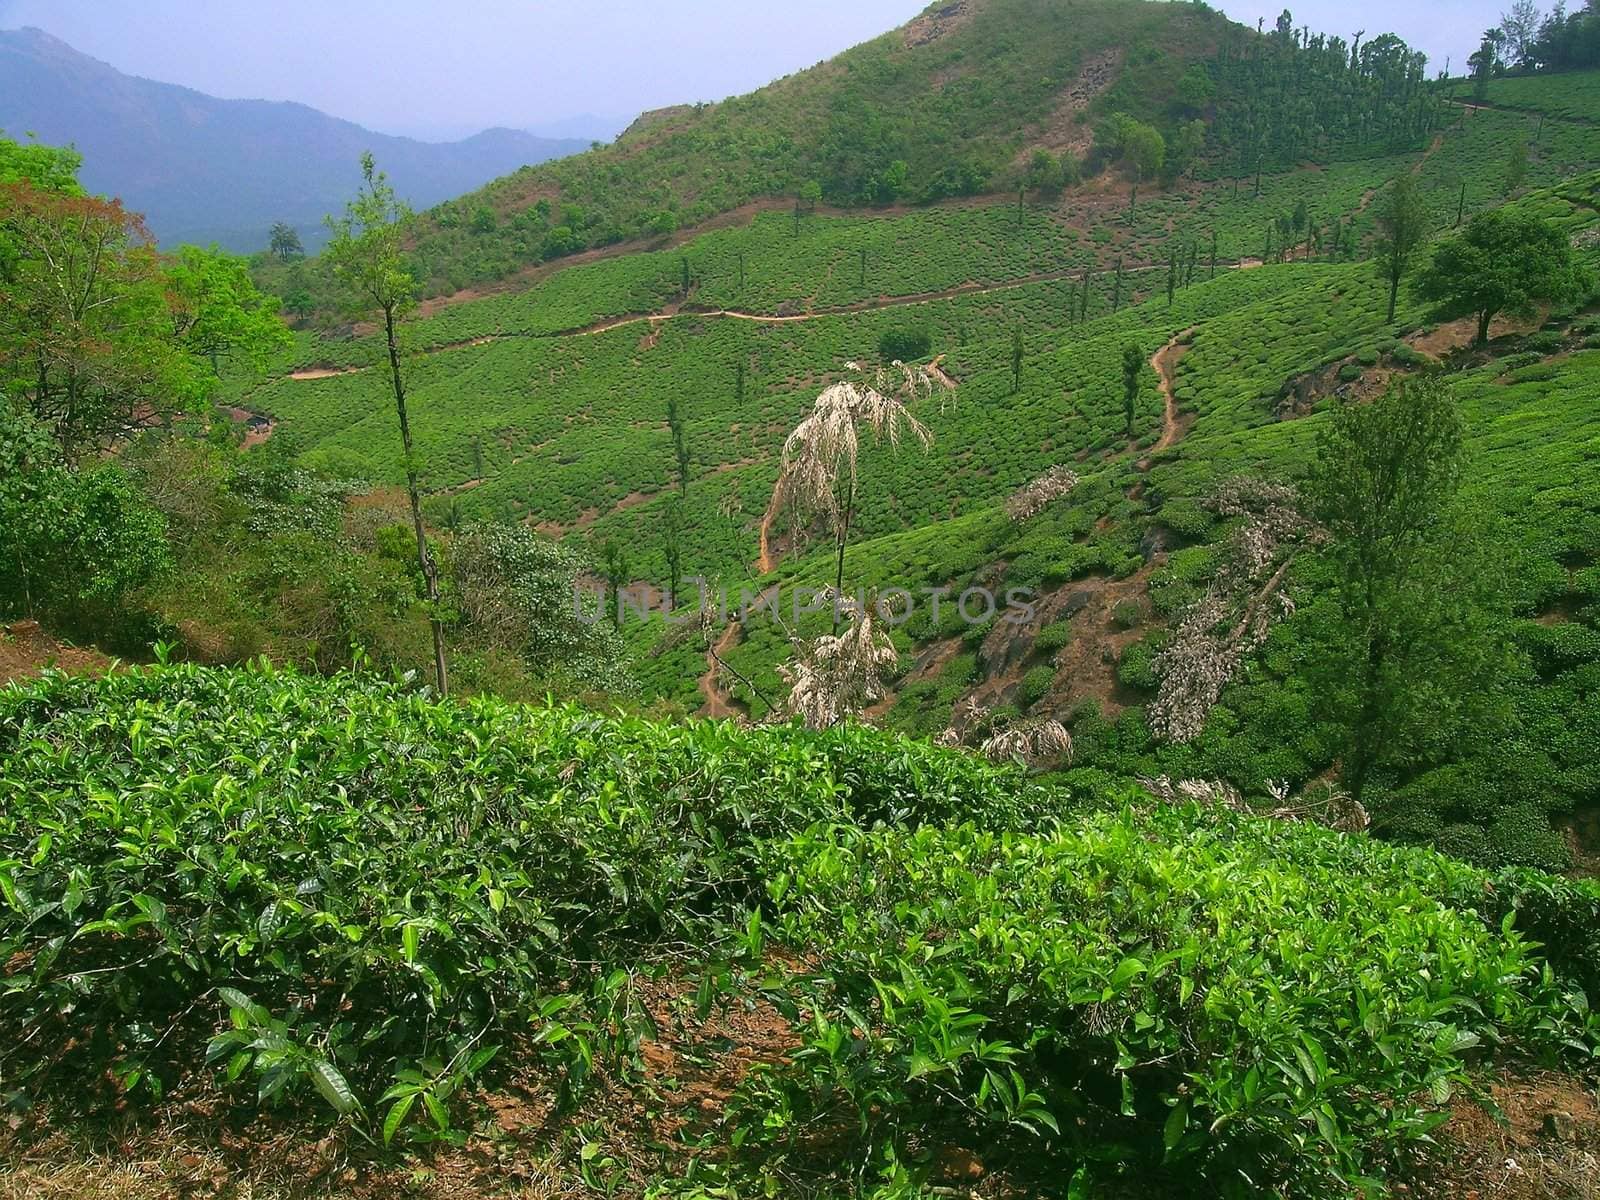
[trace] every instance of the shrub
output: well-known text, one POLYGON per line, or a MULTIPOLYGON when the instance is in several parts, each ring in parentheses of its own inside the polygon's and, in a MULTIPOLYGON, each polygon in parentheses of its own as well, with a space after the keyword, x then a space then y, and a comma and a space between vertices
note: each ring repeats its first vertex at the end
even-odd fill
POLYGON ((1025 674, 1020 687, 1020 694, 1023 707, 1030 707, 1049 693, 1055 674, 1053 666, 1041 665, 1031 669, 1025 674))
POLYGON ((1509 1028, 1531 1035, 1541 1012, 1566 1011, 1557 992, 1532 978, 1527 944, 1425 893, 1480 874, 1419 853, 1342 840, 1334 833, 1170 810, 1090 816, 1052 835, 1011 840, 977 829, 897 831, 816 830, 772 851, 767 873, 786 872, 776 928, 785 945, 818 945, 822 956, 794 981, 812 1015, 805 1048, 787 1064, 757 1074, 740 1098, 734 1128, 746 1144, 770 1143, 844 1105, 869 1146, 897 1147, 906 1128, 968 1129, 977 1146, 1025 1149, 1071 1174, 1070 1146, 1117 1144, 1124 1163, 1180 1162, 1212 1190, 1239 1176, 1287 1181, 1292 1193, 1340 1192, 1398 1143, 1425 1136, 1449 1114, 1431 1111, 1428 1095, 1447 1096, 1473 1047, 1509 1028), (1408 971, 1370 973, 1391 954, 1412 964, 1408 971), (1070 1126, 1077 1134, 1070 1142, 1047 1131, 1070 1126))
POLYGON ((1057 621, 1043 627, 1036 636, 1033 647, 1036 652, 1048 655, 1056 653, 1070 643, 1072 636, 1072 623, 1068 621, 1057 621))
POLYGON ((885 363, 896 361, 913 362, 928 356, 932 348, 932 335, 925 327, 903 327, 887 329, 879 338, 879 357, 885 363))

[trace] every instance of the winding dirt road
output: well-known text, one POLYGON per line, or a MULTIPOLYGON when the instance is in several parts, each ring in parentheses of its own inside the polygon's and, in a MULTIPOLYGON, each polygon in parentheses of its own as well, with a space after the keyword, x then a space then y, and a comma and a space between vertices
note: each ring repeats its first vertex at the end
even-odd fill
POLYGON ((1189 349, 1188 339, 1196 332, 1196 327, 1191 327, 1176 334, 1150 358, 1150 365, 1157 372, 1164 401, 1163 431, 1157 442, 1138 465, 1139 470, 1148 471, 1154 458, 1177 442, 1186 430, 1187 424, 1179 414, 1175 393, 1174 371, 1177 363, 1189 349))

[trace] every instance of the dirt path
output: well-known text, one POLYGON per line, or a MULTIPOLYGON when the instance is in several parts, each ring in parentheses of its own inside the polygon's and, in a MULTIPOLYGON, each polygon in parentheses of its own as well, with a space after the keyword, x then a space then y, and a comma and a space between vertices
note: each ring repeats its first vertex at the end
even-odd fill
POLYGON ((1542 118, 1550 122, 1574 124, 1588 126, 1600 124, 1600 120, 1573 114, 1557 114, 1538 109, 1524 108, 1484 101, 1466 100, 1447 98, 1447 104, 1472 112, 1481 109, 1523 116, 1530 119, 1542 118))
POLYGON ((35 677, 43 671, 54 668, 70 674, 100 674, 115 666, 114 660, 94 649, 71 646, 59 642, 31 618, 8 625, 0 625, 0 685, 35 677))
POLYGON ((725 658, 727 654, 737 643, 741 634, 741 626, 737 621, 732 619, 706 654, 707 669, 698 681, 700 694, 705 698, 700 714, 715 719, 727 719, 739 714, 730 697, 721 689, 719 658, 725 658))
MULTIPOLYGON (((778 325, 815 321, 832 317, 926 305, 944 300, 1004 293, 1039 284, 1080 279, 1081 268, 1035 273, 996 283, 966 283, 939 290, 895 296, 881 296, 837 306, 793 314, 765 314, 733 309, 702 309, 676 306, 659 313, 639 313, 610 317, 587 325, 543 333, 501 333, 429 347, 415 353, 429 355, 512 340, 546 340, 595 336, 640 323, 651 323, 651 337, 659 336, 661 324, 676 319, 736 320, 765 325, 778 325)), ((310 367, 290 372, 289 380, 312 381, 367 371, 367 367, 324 368, 310 367)), ((1168 271, 1167 265, 1142 265, 1123 268, 1125 276, 1168 271)), ((1246 258, 1233 263, 1217 264, 1227 270, 1249 269, 1261 265, 1259 260, 1246 258)))
MULTIPOLYGON (((360 373, 369 369, 364 366, 348 366, 346 367, 307 367, 290 372, 289 379, 297 381, 313 381, 360 373)), ((459 343, 448 346, 440 346, 439 350, 455 348, 472 343, 459 343)))
POLYGON ((775 489, 773 497, 762 517, 759 527, 759 543, 757 567, 757 574, 764 575, 771 573, 777 565, 777 559, 771 545, 771 526, 776 517, 776 504, 777 494, 775 489))
POLYGON ((1148 471, 1154 458, 1180 440, 1191 422, 1187 422, 1179 415, 1175 392, 1174 372, 1177 362, 1188 352, 1189 344, 1186 340, 1196 332, 1196 327, 1191 327, 1174 335, 1150 360, 1151 367, 1157 372, 1164 401, 1163 432, 1154 447, 1138 464, 1139 471, 1148 471))

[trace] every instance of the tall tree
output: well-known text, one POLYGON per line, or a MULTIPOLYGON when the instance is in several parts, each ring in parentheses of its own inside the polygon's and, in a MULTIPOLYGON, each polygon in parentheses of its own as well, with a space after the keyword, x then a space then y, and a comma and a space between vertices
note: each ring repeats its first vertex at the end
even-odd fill
POLYGON ((1011 354, 1012 372, 1012 393, 1015 394, 1020 391, 1023 364, 1025 353, 1025 345, 1022 330, 1020 324, 1013 329, 1011 354))
POLYGON ((1532 214, 1502 208, 1475 215, 1462 233, 1439 244, 1418 283, 1423 297, 1440 302, 1446 315, 1474 315, 1477 320, 1476 345, 1486 344, 1492 320, 1501 312, 1520 317, 1532 317, 1539 302, 1555 304, 1578 300, 1595 284, 1592 276, 1576 258, 1567 235, 1560 228, 1532 214))
POLYGON ((325 254, 335 276, 346 287, 352 310, 359 315, 379 314, 387 345, 390 380, 399 427, 419 566, 426 586, 435 660, 435 677, 440 697, 449 694, 438 568, 428 543, 421 509, 419 471, 413 443, 401 365, 398 324, 416 305, 416 284, 404 256, 404 228, 411 215, 369 153, 362 156, 363 185, 342 216, 327 218, 332 237, 325 254))
POLYGON ((304 253, 302 242, 298 233, 293 227, 283 222, 276 222, 271 228, 269 236, 269 250, 273 256, 286 263, 296 258, 302 257, 304 253))
POLYGON ((1386 190, 1375 214, 1379 232, 1378 253, 1384 274, 1389 284, 1389 293, 1386 322, 1391 324, 1395 319, 1400 286, 1427 231, 1427 211, 1414 176, 1409 170, 1404 170, 1394 179, 1386 190))
MULTIPOLYGON (((769 510, 775 512, 787 507, 793 512, 822 515, 828 520, 837 547, 835 593, 842 596, 845 552, 854 516, 859 484, 858 463, 862 431, 870 432, 875 440, 897 446, 903 431, 909 431, 925 450, 932 442, 932 434, 909 410, 908 403, 948 382, 931 374, 927 368, 898 363, 858 379, 847 379, 828 386, 818 397, 810 414, 792 431, 783 446, 778 480, 769 510)), ((835 607, 834 626, 837 631, 840 611, 835 607)))
POLYGON ((46 190, 25 181, 0 185, 0 390, 23 404, 52 434, 71 464, 100 450, 133 429, 202 406, 211 380, 209 366, 186 352, 174 333, 163 264, 140 219, 117 204, 71 191, 46 190))
POLYGON ((1521 187, 1526 178, 1529 161, 1529 148, 1526 142, 1520 140, 1514 143, 1507 160, 1506 171, 1506 188, 1508 195, 1513 194, 1521 187))
POLYGON ((676 607, 682 575, 682 537, 685 527, 682 496, 668 496, 662 511, 662 537, 663 555, 668 568, 669 583, 668 594, 672 604, 676 607))
POLYGON ((686 492, 689 472, 690 456, 686 432, 676 395, 670 392, 667 399, 666 417, 673 446, 675 475, 680 495, 686 492))
POLYGON ((224 359, 240 360, 257 372, 264 370, 270 351, 288 346, 293 340, 279 317, 279 300, 262 294, 255 287, 244 259, 213 248, 207 249, 185 245, 167 269, 167 291, 175 335, 190 353, 203 358, 218 372, 224 359))
POLYGON ((1496 590, 1479 533, 1484 522, 1456 506, 1463 469, 1463 423, 1447 384, 1436 375, 1397 384, 1373 402, 1339 408, 1319 434, 1316 460, 1305 492, 1312 514, 1324 530, 1337 584, 1328 618, 1318 622, 1317 698, 1344 733, 1343 780, 1355 801, 1361 802, 1375 768, 1418 760, 1423 746, 1453 738, 1452 722, 1492 693, 1505 657, 1495 627, 1496 590))
POLYGON ((1136 344, 1128 344, 1123 348, 1122 361, 1124 392, 1124 407, 1126 431, 1129 437, 1133 436, 1138 400, 1140 393, 1145 357, 1143 349, 1136 344))

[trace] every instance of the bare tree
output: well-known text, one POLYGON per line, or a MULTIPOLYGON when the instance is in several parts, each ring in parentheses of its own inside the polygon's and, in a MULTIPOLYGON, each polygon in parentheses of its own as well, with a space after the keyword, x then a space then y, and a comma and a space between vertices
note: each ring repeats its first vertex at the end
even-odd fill
POLYGON ((778 667, 778 674, 791 687, 787 706, 812 729, 827 729, 848 716, 857 716, 885 694, 885 674, 899 659, 888 633, 879 624, 890 615, 875 596, 863 604, 836 592, 833 596, 835 613, 848 612, 851 621, 842 633, 825 634, 809 642, 792 639, 797 653, 793 663, 778 667))
POLYGON ((935 387, 949 387, 948 382, 921 366, 911 366, 897 361, 887 368, 865 373, 857 363, 846 364, 855 377, 832 384, 819 395, 811 412, 791 433, 783 445, 779 478, 774 495, 773 511, 788 503, 801 512, 825 517, 833 533, 837 549, 835 591, 842 594, 845 550, 855 510, 858 487, 858 461, 862 430, 870 432, 874 439, 896 447, 905 432, 910 432, 925 450, 932 443, 932 432, 909 411, 908 403, 932 392, 935 387))

